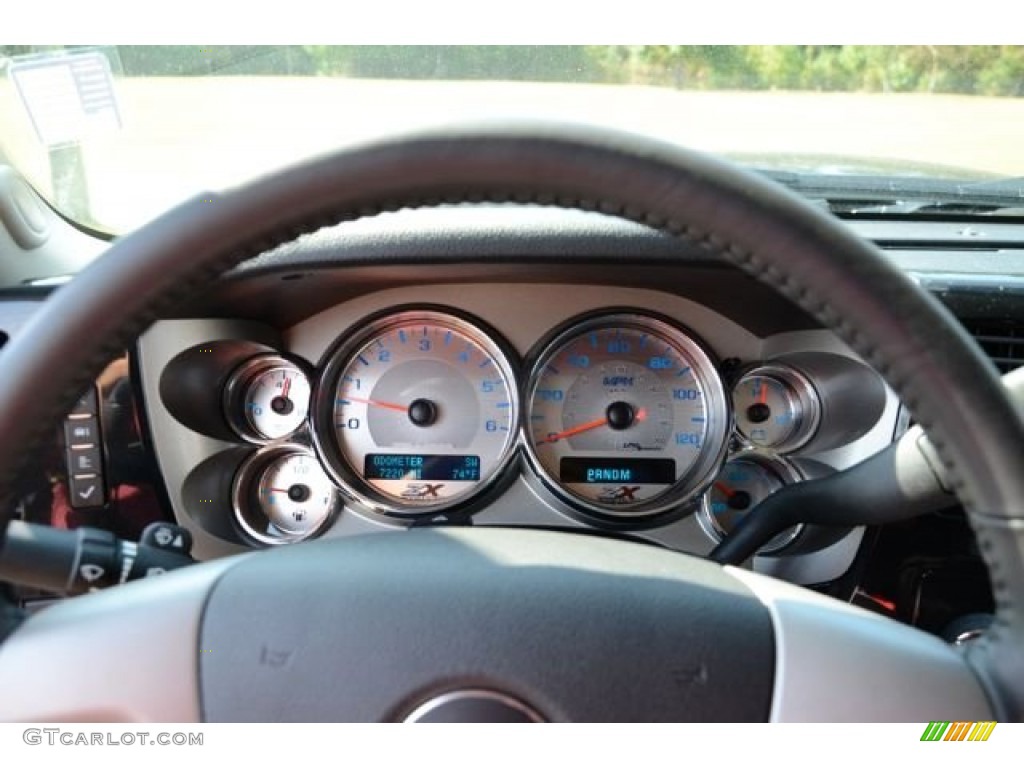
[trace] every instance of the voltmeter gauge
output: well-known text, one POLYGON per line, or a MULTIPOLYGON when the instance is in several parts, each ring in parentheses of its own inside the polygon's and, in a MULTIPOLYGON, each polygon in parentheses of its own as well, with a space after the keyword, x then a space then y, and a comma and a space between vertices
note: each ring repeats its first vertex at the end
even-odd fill
POLYGON ((262 443, 281 439, 290 436, 306 421, 310 396, 310 385, 307 376, 295 363, 275 355, 260 355, 247 361, 232 374, 225 389, 225 407, 229 423, 240 436, 249 441, 262 443))
POLYGON ((233 505, 237 521, 245 536, 262 544, 281 544, 299 541, 318 535, 333 517, 339 505, 337 490, 309 449, 296 445, 281 445, 267 448, 257 453, 243 465, 236 477, 233 493, 233 505))
POLYGON ((733 389, 733 404, 737 431, 749 445, 782 453, 794 451, 804 446, 813 438, 820 422, 821 406, 819 397, 811 382, 800 372, 787 366, 771 365, 753 368, 741 377, 733 389))

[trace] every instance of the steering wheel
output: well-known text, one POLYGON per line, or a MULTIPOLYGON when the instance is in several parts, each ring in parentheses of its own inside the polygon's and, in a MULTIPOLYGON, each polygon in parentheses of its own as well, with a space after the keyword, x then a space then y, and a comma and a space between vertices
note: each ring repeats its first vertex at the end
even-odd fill
POLYGON ((840 336, 886 379, 930 435, 967 510, 990 573, 998 613, 988 637, 962 652, 916 630, 766 577, 633 543, 530 530, 443 529, 318 541, 216 561, 57 604, 25 622, 0 649, 0 718, 24 720, 641 720, 1016 720, 1024 716, 1024 424, 983 355, 946 310, 842 224, 771 182, 709 157, 637 136, 578 126, 525 124, 459 127, 379 141, 328 155, 237 188, 194 198, 124 238, 47 301, 3 352, 4 387, 0 406, 0 530, 11 515, 14 480, 80 390, 152 321, 241 261, 318 228, 390 210, 462 202, 513 202, 592 210, 633 220, 693 243, 775 288, 840 336))

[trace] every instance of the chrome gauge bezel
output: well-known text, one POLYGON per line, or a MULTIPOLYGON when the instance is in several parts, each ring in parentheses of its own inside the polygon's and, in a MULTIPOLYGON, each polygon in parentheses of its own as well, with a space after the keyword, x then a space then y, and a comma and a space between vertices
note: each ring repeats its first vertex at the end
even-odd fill
POLYGON ((716 476, 726 454, 732 423, 729 397, 715 358, 700 338, 686 327, 664 316, 633 308, 621 308, 592 313, 570 319, 536 345, 530 356, 522 395, 524 412, 520 438, 529 468, 541 484, 572 510, 578 512, 585 523, 598 525, 647 527, 667 524, 673 515, 685 515, 695 510, 700 497, 716 476), (704 394, 707 425, 703 447, 696 461, 674 484, 649 501, 632 506, 603 504, 582 497, 571 491, 545 468, 537 453, 530 431, 533 397, 541 372, 547 364, 566 344, 591 331, 616 327, 644 331, 665 337, 687 357, 704 394))
MULTIPOLYGON (((308 446, 296 443, 276 443, 261 448, 246 458, 236 472, 232 483, 231 501, 234 520, 244 537, 259 545, 272 546, 291 544, 317 537, 329 528, 341 510, 341 499, 335 487, 332 492, 331 509, 317 528, 303 535, 296 535, 281 531, 281 535, 269 535, 265 530, 266 517, 252 495, 264 473, 271 464, 281 458, 293 455, 302 455, 310 458, 321 472, 324 468, 314 453, 308 446)), ((330 480, 329 474, 324 475, 330 480)))
POLYGON ((279 354, 268 353, 254 356, 244 361, 229 374, 223 390, 223 409, 227 422, 236 435, 247 442, 257 445, 264 445, 290 439, 303 429, 308 423, 312 399, 313 383, 306 366, 279 354), (262 433, 252 421, 245 406, 244 399, 249 386, 262 374, 279 369, 290 369, 305 379, 311 395, 303 417, 297 426, 290 432, 274 437, 262 433))
POLYGON ((393 308, 369 317, 361 325, 359 331, 340 338, 328 352, 313 390, 310 420, 313 446, 327 472, 337 484, 345 497, 363 511, 388 521, 408 524, 419 520, 466 511, 475 511, 475 505, 506 478, 517 453, 520 416, 519 381, 511 348, 494 329, 472 315, 447 307, 428 305, 418 305, 393 308), (345 458, 334 430, 334 406, 340 378, 358 351, 375 338, 409 322, 425 322, 448 327, 466 336, 491 356, 507 386, 509 401, 509 429, 499 457, 492 468, 475 485, 461 493, 433 503, 403 503, 382 493, 364 480, 345 458))
POLYGON ((774 379, 787 388, 787 397, 793 405, 796 412, 793 425, 787 437, 777 444, 764 445, 752 441, 737 425, 736 434, 743 444, 755 449, 769 451, 779 454, 791 454, 805 447, 816 435, 821 422, 822 412, 821 399, 811 380, 798 370, 788 365, 773 363, 754 366, 743 371, 735 381, 729 399, 734 400, 732 395, 749 377, 756 376, 774 379))
MULTIPOLYGON (((783 457, 770 452, 754 449, 747 449, 736 452, 728 457, 722 468, 735 461, 741 461, 760 465, 772 472, 782 481, 783 487, 809 479, 799 466, 783 457)), ((711 541, 716 544, 721 543, 726 535, 715 522, 711 507, 711 489, 709 488, 703 495, 696 517, 701 528, 711 541)), ((798 524, 774 537, 755 554, 760 555, 769 555, 778 553, 794 542, 804 530, 804 524, 798 524)))

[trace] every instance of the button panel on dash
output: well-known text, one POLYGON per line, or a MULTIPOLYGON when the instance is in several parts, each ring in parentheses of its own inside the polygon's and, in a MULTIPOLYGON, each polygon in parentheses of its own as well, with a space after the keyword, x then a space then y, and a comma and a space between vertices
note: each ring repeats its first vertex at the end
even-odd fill
POLYGON ((68 486, 71 507, 76 509, 100 507, 106 503, 106 497, 99 418, 98 399, 95 387, 91 387, 78 400, 64 421, 64 431, 69 482, 68 486))

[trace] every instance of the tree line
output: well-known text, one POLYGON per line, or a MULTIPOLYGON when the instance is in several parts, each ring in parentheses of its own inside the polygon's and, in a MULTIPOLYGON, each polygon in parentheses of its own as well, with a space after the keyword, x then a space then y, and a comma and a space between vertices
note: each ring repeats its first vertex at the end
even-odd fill
MULTIPOLYGON (((1014 97, 1024 96, 1024 46, 790 46, 219 46, 124 46, 107 50, 119 72, 134 76, 253 75, 292 75, 406 79, 487 79, 641 84, 700 90, 824 90, 835 91, 968 93, 1014 97)), ((43 50, 24 46, 0 46, 0 57, 29 54, 43 50)))
POLYGON ((618 73, 624 80, 693 89, 800 90, 967 93, 1017 97, 1024 96, 1024 46, 845 46, 620 46, 591 49, 593 55, 601 60, 609 73, 618 73))

